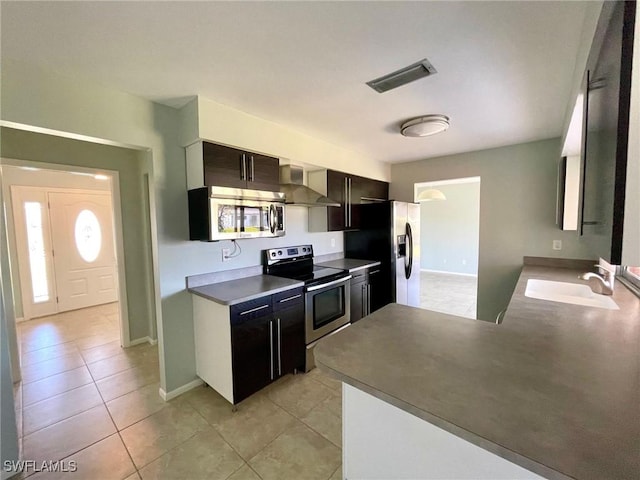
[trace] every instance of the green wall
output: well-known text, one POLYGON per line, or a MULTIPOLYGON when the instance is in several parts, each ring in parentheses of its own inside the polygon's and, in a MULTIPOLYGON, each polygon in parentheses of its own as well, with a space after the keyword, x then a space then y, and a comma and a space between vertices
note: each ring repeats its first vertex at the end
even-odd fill
MULTIPOLYGON (((141 152, 134 150, 103 145, 54 136, 2 127, 0 153, 4 159, 26 160, 45 163, 87 167, 117 171, 119 174, 122 211, 125 273, 127 287, 130 339, 134 340, 148 336, 154 338, 155 310, 153 303, 143 299, 153 299, 153 280, 150 249, 151 241, 149 230, 149 206, 145 194, 144 160, 140 159, 141 152)), ((14 277, 14 298, 19 302, 20 292, 14 277)))
POLYGON ((478 286, 478 319, 494 321, 499 312, 507 306, 521 269, 523 256, 574 258, 595 258, 576 232, 562 232, 555 224, 557 165, 560 155, 560 139, 546 140, 413 162, 392 164, 390 196, 399 200, 412 201, 414 183, 478 176, 481 177, 480 206, 478 286), (552 250, 552 242, 555 238, 563 241, 563 249, 559 251, 552 250))
MULTIPOLYGON (((202 261, 187 240, 187 220, 186 177, 184 163, 184 150, 178 140, 179 129, 178 112, 174 109, 76 77, 69 77, 3 57, 1 61, 2 81, 1 85, 2 117, 5 126, 17 124, 22 128, 35 131, 50 131, 60 137, 70 137, 94 144, 104 143, 137 149, 145 159, 144 167, 152 180, 151 194, 155 201, 151 206, 153 219, 150 226, 157 239, 155 255, 157 280, 156 290, 161 299, 160 308, 156 309, 161 369, 161 387, 168 392, 196 379, 191 303, 189 294, 185 290, 185 276, 192 273, 202 261)), ((129 255, 140 255, 140 250, 134 250, 129 255)), ((54 163, 64 163, 64 159, 56 158, 54 163)), ((27 150, 28 145, 16 145, 27 150)))

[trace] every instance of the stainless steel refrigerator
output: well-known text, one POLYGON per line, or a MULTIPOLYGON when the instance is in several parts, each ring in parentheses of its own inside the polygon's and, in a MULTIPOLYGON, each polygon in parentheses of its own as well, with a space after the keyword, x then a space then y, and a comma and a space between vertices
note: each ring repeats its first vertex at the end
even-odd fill
POLYGON ((345 257, 380 261, 385 285, 382 292, 372 299, 372 311, 388 303, 394 302, 405 305, 419 307, 420 303, 420 211, 419 204, 395 201, 382 202, 360 205, 361 230, 345 232, 345 257))

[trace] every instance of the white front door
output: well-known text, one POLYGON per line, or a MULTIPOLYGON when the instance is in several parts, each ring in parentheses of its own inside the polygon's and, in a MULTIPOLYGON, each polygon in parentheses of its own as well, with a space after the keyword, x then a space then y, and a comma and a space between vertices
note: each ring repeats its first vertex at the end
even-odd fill
POLYGON ((48 195, 50 212, 53 259, 58 302, 58 312, 66 311, 116 301, 118 299, 117 264, 115 255, 111 198, 109 193, 50 193, 48 195))

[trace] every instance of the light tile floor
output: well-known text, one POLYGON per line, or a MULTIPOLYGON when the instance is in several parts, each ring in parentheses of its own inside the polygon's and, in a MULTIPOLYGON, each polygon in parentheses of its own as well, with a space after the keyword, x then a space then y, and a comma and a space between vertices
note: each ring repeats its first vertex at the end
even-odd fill
POLYGON ((466 276, 443 273, 429 272, 421 271, 421 293, 420 304, 421 308, 432 310, 475 319, 476 317, 477 293, 477 277, 466 276))
POLYGON ((52 316, 19 324, 23 381, 14 388, 23 460, 77 462, 76 473, 26 472, 13 478, 148 479, 261 479, 332 480, 341 478, 341 384, 316 370, 307 374, 287 375, 238 405, 238 411, 233 412, 230 404, 210 388, 198 387, 169 402, 164 402, 159 396, 158 347, 146 344, 124 349, 119 346, 118 308, 115 303, 52 316))

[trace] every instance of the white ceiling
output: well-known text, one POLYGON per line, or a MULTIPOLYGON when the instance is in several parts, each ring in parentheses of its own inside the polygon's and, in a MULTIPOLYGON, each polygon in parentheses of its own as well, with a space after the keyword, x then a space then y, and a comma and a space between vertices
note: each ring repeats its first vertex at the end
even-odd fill
POLYGON ((192 2, 1 2, 2 55, 103 83, 108 86, 172 106, 180 106, 196 94, 383 161, 399 162, 561 136, 585 12, 585 2, 192 2), (427 57, 439 73, 380 95, 364 83, 427 57), (404 138, 398 133, 400 124, 411 117, 436 113, 451 116, 451 127, 447 132, 428 138, 404 138))

